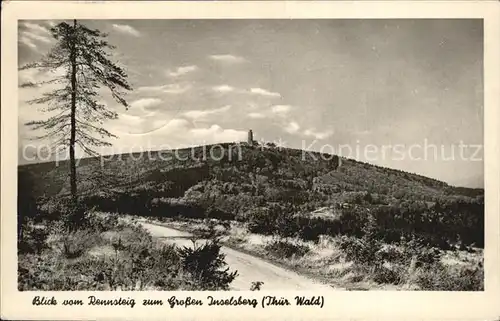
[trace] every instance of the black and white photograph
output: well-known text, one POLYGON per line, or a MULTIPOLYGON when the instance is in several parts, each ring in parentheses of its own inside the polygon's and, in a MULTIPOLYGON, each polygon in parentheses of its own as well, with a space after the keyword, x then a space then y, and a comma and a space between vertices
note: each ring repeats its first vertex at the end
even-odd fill
POLYGON ((70 15, 64 20, 18 20, 18 133, 6 133, 18 136, 17 197, 17 287, 24 291, 484 291, 485 205, 483 36, 483 19, 73 19, 70 15))

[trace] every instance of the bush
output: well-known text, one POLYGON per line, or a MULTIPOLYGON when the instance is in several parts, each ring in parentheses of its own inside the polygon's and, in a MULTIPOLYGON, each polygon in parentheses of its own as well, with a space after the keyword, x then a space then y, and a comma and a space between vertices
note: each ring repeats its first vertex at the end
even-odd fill
POLYGON ((125 255, 104 262, 111 266, 111 269, 96 270, 93 277, 100 282, 104 284, 109 284, 110 289, 118 288, 124 290, 132 290, 137 289, 141 290, 152 287, 163 290, 174 290, 187 281, 180 278, 179 265, 180 259, 176 251, 176 247, 172 245, 166 245, 158 247, 149 242, 142 242, 142 243, 130 245, 125 255))
POLYGON ((387 245, 381 248, 380 250, 376 252, 376 259, 377 261, 394 263, 403 264, 407 263, 411 258, 408 254, 408 253, 404 251, 404 249, 391 244, 392 245, 387 245))
MULTIPOLYGON (((60 284, 65 282, 59 274, 63 266, 59 260, 59 263, 55 256, 44 256, 29 254, 23 254, 18 256, 18 290, 23 291, 52 290, 56 291, 64 289, 60 284)), ((75 282, 66 282, 72 286, 75 282)), ((67 290, 73 290, 76 288, 68 288, 71 286, 68 286, 67 290)))
POLYGON ((138 226, 128 226, 119 233, 118 240, 112 239, 111 244, 120 243, 120 249, 115 255, 95 257, 83 254, 96 243, 101 242, 94 231, 89 230, 72 232, 56 241, 62 251, 62 256, 53 255, 42 255, 20 254, 19 259, 18 277, 19 290, 43 290, 62 291, 73 290, 142 290, 146 289, 161 290, 227 290, 238 272, 229 273, 224 260, 224 255, 220 253, 220 245, 216 242, 208 242, 203 246, 192 248, 179 249, 174 245, 166 245, 158 246, 147 232, 138 226), (60 260, 63 257, 71 260, 60 260))
POLYGON ((414 257, 416 261, 416 267, 433 265, 435 263, 440 261, 442 253, 439 249, 425 244, 422 240, 415 237, 412 237, 409 241, 402 239, 399 244, 403 249, 405 256, 404 258, 407 263, 414 257))
POLYGON ((273 204, 268 207, 257 208, 252 212, 248 214, 248 228, 250 232, 266 235, 271 235, 276 234, 283 237, 288 237, 295 236, 299 231, 298 219, 294 217, 293 208, 288 205, 273 204))
POLYGON ((415 267, 428 266, 440 261, 442 253, 439 249, 433 247, 429 247, 419 242, 417 239, 413 238, 411 241, 402 241, 396 245, 386 245, 377 252, 375 256, 375 261, 380 262, 387 262, 409 266, 413 259, 415 263, 415 267))
POLYGON ((250 232, 255 233, 266 235, 272 235, 276 231, 276 227, 274 218, 272 217, 269 208, 257 208, 251 212, 247 213, 248 224, 248 228, 250 232))
POLYGON ((359 207, 354 207, 352 208, 343 209, 341 214, 339 218, 339 223, 341 227, 340 232, 345 235, 350 235, 359 237, 364 236, 365 232, 363 228, 367 223, 369 214, 366 209, 359 207))
POLYGON ((261 281, 255 281, 251 283, 250 291, 260 291, 262 286, 265 283, 261 281))
POLYGON ((309 217, 297 216, 296 221, 298 231, 297 236, 306 241, 318 241, 321 235, 326 235, 333 236, 338 235, 342 228, 341 224, 338 220, 332 219, 325 219, 321 217, 309 217))
POLYGON ((369 236, 369 234, 360 239, 354 237, 342 236, 339 247, 345 252, 346 259, 355 263, 355 269, 359 270, 362 275, 372 278, 375 282, 383 284, 402 284, 407 282, 418 285, 423 290, 464 291, 473 291, 482 290, 484 285, 484 271, 480 265, 473 268, 460 266, 449 267, 441 263, 442 252, 438 249, 427 245, 415 237, 407 241, 403 238, 398 245, 388 245, 382 246, 382 243, 369 236))
POLYGON ((34 226, 30 224, 26 224, 23 229, 23 234, 22 239, 18 239, 18 253, 29 253, 40 254, 44 249, 48 248, 47 244, 47 240, 49 233, 47 229, 43 226, 34 226))
POLYGON ((99 232, 103 232, 111 230, 117 228, 119 225, 119 219, 118 214, 114 213, 107 213, 104 215, 100 215, 93 211, 89 211, 86 217, 84 224, 84 228, 90 229, 99 232))
POLYGON ((375 264, 377 257, 377 252, 381 251, 382 245, 379 241, 369 237, 364 237, 360 239, 355 237, 349 236, 342 236, 340 243, 340 247, 346 255, 346 259, 354 262, 360 264, 364 264, 368 263, 375 264))
POLYGON ((59 247, 63 256, 68 259, 78 258, 94 246, 98 244, 101 239, 100 236, 91 230, 77 230, 77 231, 66 233, 68 234, 63 235, 59 241, 59 247))
POLYGON ((289 258, 294 256, 297 257, 302 257, 310 251, 310 248, 306 246, 298 244, 294 244, 288 241, 284 240, 274 240, 268 244, 263 248, 274 256, 282 258, 289 258))
POLYGON ((86 290, 141 290, 146 289, 165 290, 192 289, 194 282, 180 274, 178 262, 179 258, 174 248, 166 247, 161 249, 154 248, 145 256, 137 257, 135 260, 128 256, 110 258, 106 257, 83 257, 79 259, 65 262, 58 259, 54 256, 35 257, 31 256, 20 256, 18 274, 20 291, 36 290, 65 291, 86 290), (172 262, 171 257, 176 258, 172 262))
POLYGON ((87 211, 83 203, 79 202, 74 203, 70 201, 70 204, 68 208, 68 212, 63 216, 65 224, 71 231, 75 231, 83 227, 85 223, 86 219, 87 211))
POLYGON ((397 265, 389 265, 391 266, 376 264, 374 267, 372 276, 374 281, 380 284, 395 284, 395 285, 403 283, 406 277, 406 271, 403 266, 397 265))
POLYGON ((186 247, 178 248, 178 253, 181 259, 181 263, 182 269, 190 274, 192 278, 202 285, 203 290, 229 290, 229 284, 237 277, 237 271, 233 272, 229 272, 229 267, 225 268, 227 264, 224 260, 226 255, 220 253, 221 245, 216 241, 207 241, 202 246, 186 247))
POLYGON ((452 268, 439 263, 435 263, 429 268, 419 269, 416 276, 416 284, 423 290, 452 291, 484 291, 484 269, 480 266, 472 267, 464 267, 452 268))
POLYGON ((208 207, 206 211, 206 217, 216 219, 229 221, 227 220, 233 220, 235 217, 235 215, 231 213, 227 212, 215 207, 208 207))
POLYGON ((203 220, 203 225, 199 227, 192 231, 197 237, 204 239, 215 239, 219 240, 224 236, 228 235, 228 229, 230 229, 230 222, 226 221, 218 221, 215 219, 210 219, 206 218, 208 219, 203 220))
POLYGON ((59 220, 64 217, 70 212, 70 208, 71 200, 67 197, 52 197, 40 200, 41 205, 40 208, 40 217, 49 220, 59 220))

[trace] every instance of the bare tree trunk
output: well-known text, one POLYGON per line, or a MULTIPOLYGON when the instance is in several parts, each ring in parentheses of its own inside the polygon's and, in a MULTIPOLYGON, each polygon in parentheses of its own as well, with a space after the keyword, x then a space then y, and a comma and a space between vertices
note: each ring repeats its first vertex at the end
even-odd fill
MULTIPOLYGON (((77 201, 77 193, 76 170, 75 152, 76 134, 76 71, 76 39, 72 39, 70 58, 71 62, 71 125, 70 147, 69 145, 70 159, 70 174, 71 194, 74 205, 77 201)), ((76 29, 77 23, 74 19, 74 31, 73 37, 76 37, 76 29)))

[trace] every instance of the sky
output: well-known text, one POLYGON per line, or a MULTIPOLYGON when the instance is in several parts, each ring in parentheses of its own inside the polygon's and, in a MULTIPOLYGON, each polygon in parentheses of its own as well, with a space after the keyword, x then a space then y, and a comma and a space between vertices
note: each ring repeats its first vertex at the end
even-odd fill
MULTIPOLYGON (((422 19, 362 20, 314 20, 80 20, 87 26, 108 33, 108 41, 116 47, 111 53, 114 60, 126 69, 133 90, 125 96, 130 105, 128 110, 113 101, 108 93, 103 91, 102 102, 119 114, 119 119, 105 122, 105 128, 119 137, 110 140, 113 149, 101 150, 104 154, 146 150, 157 150, 246 140, 248 130, 252 128, 256 140, 274 142, 281 146, 333 153, 379 165, 403 170, 439 179, 455 185, 483 188, 483 29, 481 20, 422 19)), ((19 66, 38 60, 55 44, 48 29, 58 21, 32 21, 19 22, 19 66)), ((36 162, 41 158, 26 160, 22 151, 30 157, 46 142, 29 140, 34 134, 24 123, 48 116, 40 110, 45 106, 27 105, 27 100, 38 96, 50 88, 19 88, 19 163, 36 162)), ((30 70, 19 72, 19 83, 50 78, 53 74, 30 70)))

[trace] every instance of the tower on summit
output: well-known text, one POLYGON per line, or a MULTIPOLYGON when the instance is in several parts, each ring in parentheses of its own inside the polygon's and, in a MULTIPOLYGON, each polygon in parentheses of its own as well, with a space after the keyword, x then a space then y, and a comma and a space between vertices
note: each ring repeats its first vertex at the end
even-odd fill
POLYGON ((248 132, 248 143, 249 145, 253 145, 254 140, 253 139, 253 133, 251 129, 248 132))

